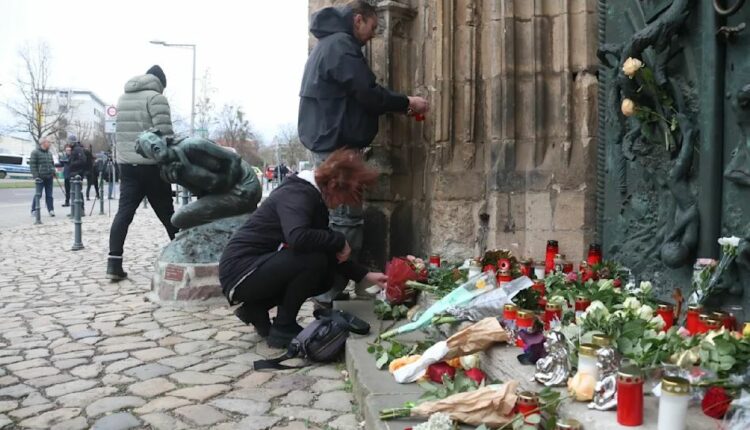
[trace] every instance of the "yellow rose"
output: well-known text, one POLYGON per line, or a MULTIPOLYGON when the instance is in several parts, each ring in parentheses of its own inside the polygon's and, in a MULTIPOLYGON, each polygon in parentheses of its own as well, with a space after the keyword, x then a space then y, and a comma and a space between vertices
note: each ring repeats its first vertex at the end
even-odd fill
POLYGON ((627 117, 629 117, 635 114, 636 112, 636 106, 634 102, 630 99, 626 98, 627 99, 623 99, 621 106, 621 110, 623 114, 627 117))
POLYGON ((643 67, 643 62, 640 60, 635 58, 629 57, 624 63, 622 69, 624 74, 632 79, 638 71, 639 69, 643 67))
POLYGON ((588 373, 579 371, 573 377, 568 380, 568 391, 575 400, 580 401, 589 401, 593 399, 596 382, 594 376, 588 373))

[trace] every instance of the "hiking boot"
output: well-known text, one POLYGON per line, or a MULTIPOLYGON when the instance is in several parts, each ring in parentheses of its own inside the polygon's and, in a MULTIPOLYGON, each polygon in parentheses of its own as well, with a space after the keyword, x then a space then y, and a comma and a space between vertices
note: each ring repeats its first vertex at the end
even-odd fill
POLYGON ((107 263, 107 269, 106 274, 108 279, 116 282, 127 278, 127 273, 123 271, 122 264, 122 257, 110 256, 107 263))
POLYGON ((270 329, 267 339, 267 343, 269 347, 282 349, 287 348, 290 342, 301 332, 303 328, 299 324, 295 323, 287 325, 278 324, 274 319, 274 322, 270 329))
POLYGON ((245 303, 235 310, 234 313, 241 321, 247 325, 252 324, 260 337, 264 338, 268 337, 271 327, 271 323, 268 314, 268 310, 259 309, 245 303))

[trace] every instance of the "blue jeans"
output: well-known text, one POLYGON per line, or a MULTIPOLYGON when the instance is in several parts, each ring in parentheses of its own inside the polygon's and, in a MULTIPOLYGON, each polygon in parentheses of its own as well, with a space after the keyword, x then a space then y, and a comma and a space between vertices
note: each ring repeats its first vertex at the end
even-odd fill
MULTIPOLYGON (((54 210, 53 205, 53 177, 47 178, 41 178, 41 182, 36 182, 36 193, 40 195, 40 199, 42 190, 45 194, 47 210, 50 212, 54 210)), ((34 197, 32 200, 32 214, 36 209, 36 200, 34 197)))
MULTIPOLYGON (((334 209, 329 209, 329 227, 333 230, 343 233, 352 250, 350 258, 356 262, 358 259, 362 248, 364 228, 364 213, 362 205, 355 206, 341 205, 334 209)), ((315 299, 321 302, 332 302, 339 293, 343 292, 349 281, 338 274, 335 279, 332 288, 328 291, 315 297, 315 299)), ((323 163, 330 153, 313 153, 314 161, 316 167, 323 163)))

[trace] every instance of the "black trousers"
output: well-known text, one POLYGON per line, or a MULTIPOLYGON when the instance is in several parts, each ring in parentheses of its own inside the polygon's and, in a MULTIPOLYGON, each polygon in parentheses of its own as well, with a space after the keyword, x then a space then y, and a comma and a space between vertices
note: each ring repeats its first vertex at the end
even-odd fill
POLYGON ((170 239, 174 239, 178 229, 172 225, 170 220, 174 212, 170 185, 162 180, 159 174, 159 168, 155 165, 128 165, 122 164, 120 168, 121 176, 119 206, 110 230, 110 256, 122 256, 124 244, 129 226, 132 221, 137 208, 145 197, 166 229, 170 239))
POLYGON ((97 200, 100 196, 99 187, 99 175, 97 174, 88 174, 87 178, 86 199, 88 200, 90 195, 90 191, 92 186, 94 187, 97 200))
POLYGON ((64 180, 65 200, 65 205, 69 205, 71 198, 70 192, 71 194, 71 178, 69 177, 65 177, 64 180))
POLYGON ((330 289, 334 276, 335 263, 334 256, 330 256, 323 253, 296 253, 288 248, 275 253, 242 282, 236 287, 232 298, 233 302, 241 302, 253 312, 265 312, 278 305, 276 323, 280 325, 291 325, 295 323, 297 315, 303 303, 309 298, 322 293, 330 289))

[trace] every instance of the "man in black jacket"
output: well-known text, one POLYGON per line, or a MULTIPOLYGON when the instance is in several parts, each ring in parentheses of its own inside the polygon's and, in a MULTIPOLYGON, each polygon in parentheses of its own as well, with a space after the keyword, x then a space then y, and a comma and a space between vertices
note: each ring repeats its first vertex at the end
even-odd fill
MULTIPOLYGON (((69 186, 70 180, 75 179, 77 175, 82 179, 86 177, 87 173, 87 164, 85 152, 83 147, 78 139, 75 135, 71 134, 68 139, 71 149, 69 160, 69 179, 66 184, 67 188, 69 186)), ((81 201, 81 212, 82 216, 85 215, 85 210, 83 210, 84 201, 81 201)), ((68 198, 72 197, 66 188, 66 204, 68 202, 68 198)))
MULTIPOLYGON (((378 116, 389 112, 412 113, 427 113, 429 106, 425 98, 400 94, 379 85, 362 52, 363 46, 374 37, 378 22, 375 8, 362 0, 355 0, 343 7, 327 7, 315 13, 311 19, 310 31, 318 40, 306 63, 300 94, 298 129, 300 140, 313 154, 317 164, 326 159, 330 153, 340 148, 364 149, 370 145, 378 131, 378 116)), ((361 247, 364 221, 362 208, 343 206, 331 211, 331 227, 345 234, 353 249, 353 256, 357 256, 361 247)), ((320 296, 318 300, 324 303, 330 302, 345 285, 338 285, 327 294, 320 296)))

